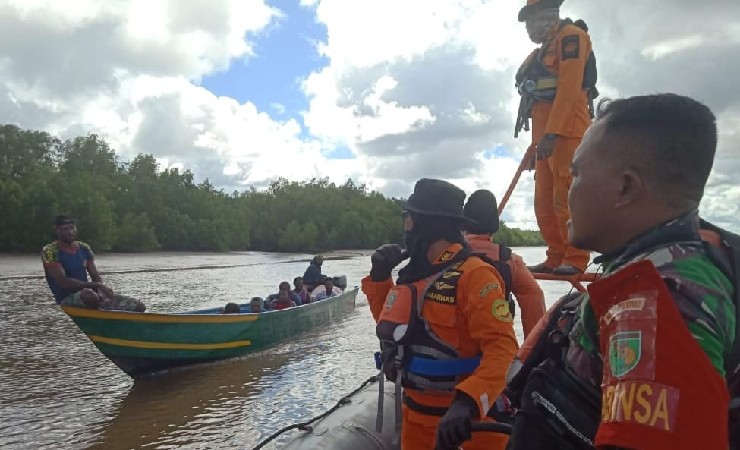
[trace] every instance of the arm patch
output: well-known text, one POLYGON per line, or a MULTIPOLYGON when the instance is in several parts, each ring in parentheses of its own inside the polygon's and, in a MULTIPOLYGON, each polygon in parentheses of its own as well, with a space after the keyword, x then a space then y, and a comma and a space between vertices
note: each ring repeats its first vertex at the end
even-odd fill
POLYGON ((47 245, 43 247, 42 254, 42 262, 45 264, 50 264, 59 263, 58 250, 57 245, 52 243, 47 245))
POLYGON ((562 60, 573 59, 578 59, 580 51, 580 40, 578 35, 574 34, 575 35, 569 35, 562 38, 561 45, 562 60))

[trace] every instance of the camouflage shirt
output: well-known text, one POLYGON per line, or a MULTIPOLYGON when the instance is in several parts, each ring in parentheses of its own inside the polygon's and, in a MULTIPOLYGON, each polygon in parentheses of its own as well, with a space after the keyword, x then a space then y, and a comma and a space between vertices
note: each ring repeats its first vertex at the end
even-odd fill
MULTIPOLYGON (((648 259, 652 261, 661 275, 691 333, 721 376, 725 376, 725 361, 729 357, 735 339, 736 319, 733 297, 734 289, 732 282, 709 260, 699 235, 699 218, 695 211, 646 232, 620 251, 597 258, 595 262, 604 264, 605 276, 629 264, 648 259)), ((601 385, 602 361, 598 353, 598 323, 589 302, 588 295, 584 295, 570 333, 570 343, 566 358, 571 369, 582 378, 589 381, 597 388, 601 385)))

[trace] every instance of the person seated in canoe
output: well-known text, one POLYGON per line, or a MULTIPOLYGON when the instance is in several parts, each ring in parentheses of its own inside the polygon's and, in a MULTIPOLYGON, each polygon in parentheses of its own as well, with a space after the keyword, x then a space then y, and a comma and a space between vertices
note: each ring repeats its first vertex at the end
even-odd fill
POLYGON ((312 301, 318 301, 322 300, 342 294, 342 290, 337 287, 333 285, 333 279, 330 277, 326 277, 323 284, 315 288, 311 293, 312 301))
POLYGON ((272 294, 267 297, 267 303, 269 304, 279 296, 282 291, 287 291, 290 298, 296 305, 300 306, 302 303, 300 296, 296 293, 292 291, 290 285, 287 281, 284 281, 279 284, 278 293, 272 294))
POLYGON ((270 305, 270 309, 275 310, 280 310, 296 306, 296 303, 291 299, 290 294, 290 290, 281 290, 278 295, 278 297, 271 301, 270 305))
POLYGON ((324 259, 322 255, 316 255, 312 260, 304 273, 303 277, 303 281, 309 291, 313 290, 313 289, 322 284, 323 278, 326 276, 321 273, 321 268, 324 259))
POLYGON ((264 311, 263 304, 263 299, 260 297, 252 297, 251 301, 250 302, 250 313, 260 313, 264 311))
POLYGON ((225 305, 225 306, 222 311, 221 314, 237 314, 241 313, 241 309, 239 305, 235 303, 231 302, 230 302, 225 305))
POLYGON ((72 217, 65 215, 58 215, 54 222, 54 231, 58 240, 44 246, 42 250, 42 260, 46 281, 58 305, 84 307, 98 309, 125 310, 129 311, 144 312, 146 308, 142 302, 136 299, 115 294, 111 288, 104 284, 95 264, 95 256, 90 246, 82 241, 77 240, 78 232, 75 221, 72 217))
POLYGON ((303 278, 299 276, 294 278, 294 288, 292 292, 299 296, 301 304, 306 304, 311 302, 311 298, 305 285, 304 286, 303 278))

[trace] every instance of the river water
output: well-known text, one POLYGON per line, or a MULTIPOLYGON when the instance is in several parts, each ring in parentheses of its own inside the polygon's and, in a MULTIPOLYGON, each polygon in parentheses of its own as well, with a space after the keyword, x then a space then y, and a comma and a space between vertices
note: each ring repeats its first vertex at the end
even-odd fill
MULTIPOLYGON (((280 428, 318 415, 376 372, 372 355, 377 348, 373 323, 364 295, 359 291, 356 311, 340 323, 306 334, 265 351, 242 358, 183 369, 134 382, 96 350, 93 344, 54 303, 44 280, 39 256, 0 256, 0 448, 34 449, 38 448, 163 449, 250 448, 280 428)), ((310 255, 246 252, 222 254, 187 254, 171 253, 98 255, 97 265, 105 280, 115 291, 142 299, 150 312, 175 312, 223 305, 229 301, 246 302, 253 295, 264 296, 277 290, 278 283, 304 273, 310 255)), ((341 259, 327 259, 322 272, 333 275, 346 274, 348 286, 356 286, 369 269, 369 252, 344 252, 341 259)), ((570 288, 563 283, 542 282, 549 305, 570 288)), ((539 262, 544 255, 543 248, 515 249, 530 265, 539 262)), ((521 323, 516 324, 517 333, 521 342, 521 323)), ((295 435, 287 434, 278 444, 295 435)))

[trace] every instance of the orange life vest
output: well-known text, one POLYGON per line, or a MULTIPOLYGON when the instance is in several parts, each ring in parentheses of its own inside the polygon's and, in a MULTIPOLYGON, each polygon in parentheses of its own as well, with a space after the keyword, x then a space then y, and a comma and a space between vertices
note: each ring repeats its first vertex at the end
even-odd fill
POLYGON ((400 382, 402 387, 422 391, 432 391, 452 393, 462 377, 472 374, 478 366, 482 355, 466 358, 461 358, 455 345, 437 335, 422 315, 424 307, 433 309, 432 314, 455 316, 457 307, 456 300, 457 285, 462 274, 464 259, 453 264, 446 269, 418 282, 394 286, 388 294, 376 328, 376 333, 381 342, 381 363, 386 376, 393 382, 400 382))

